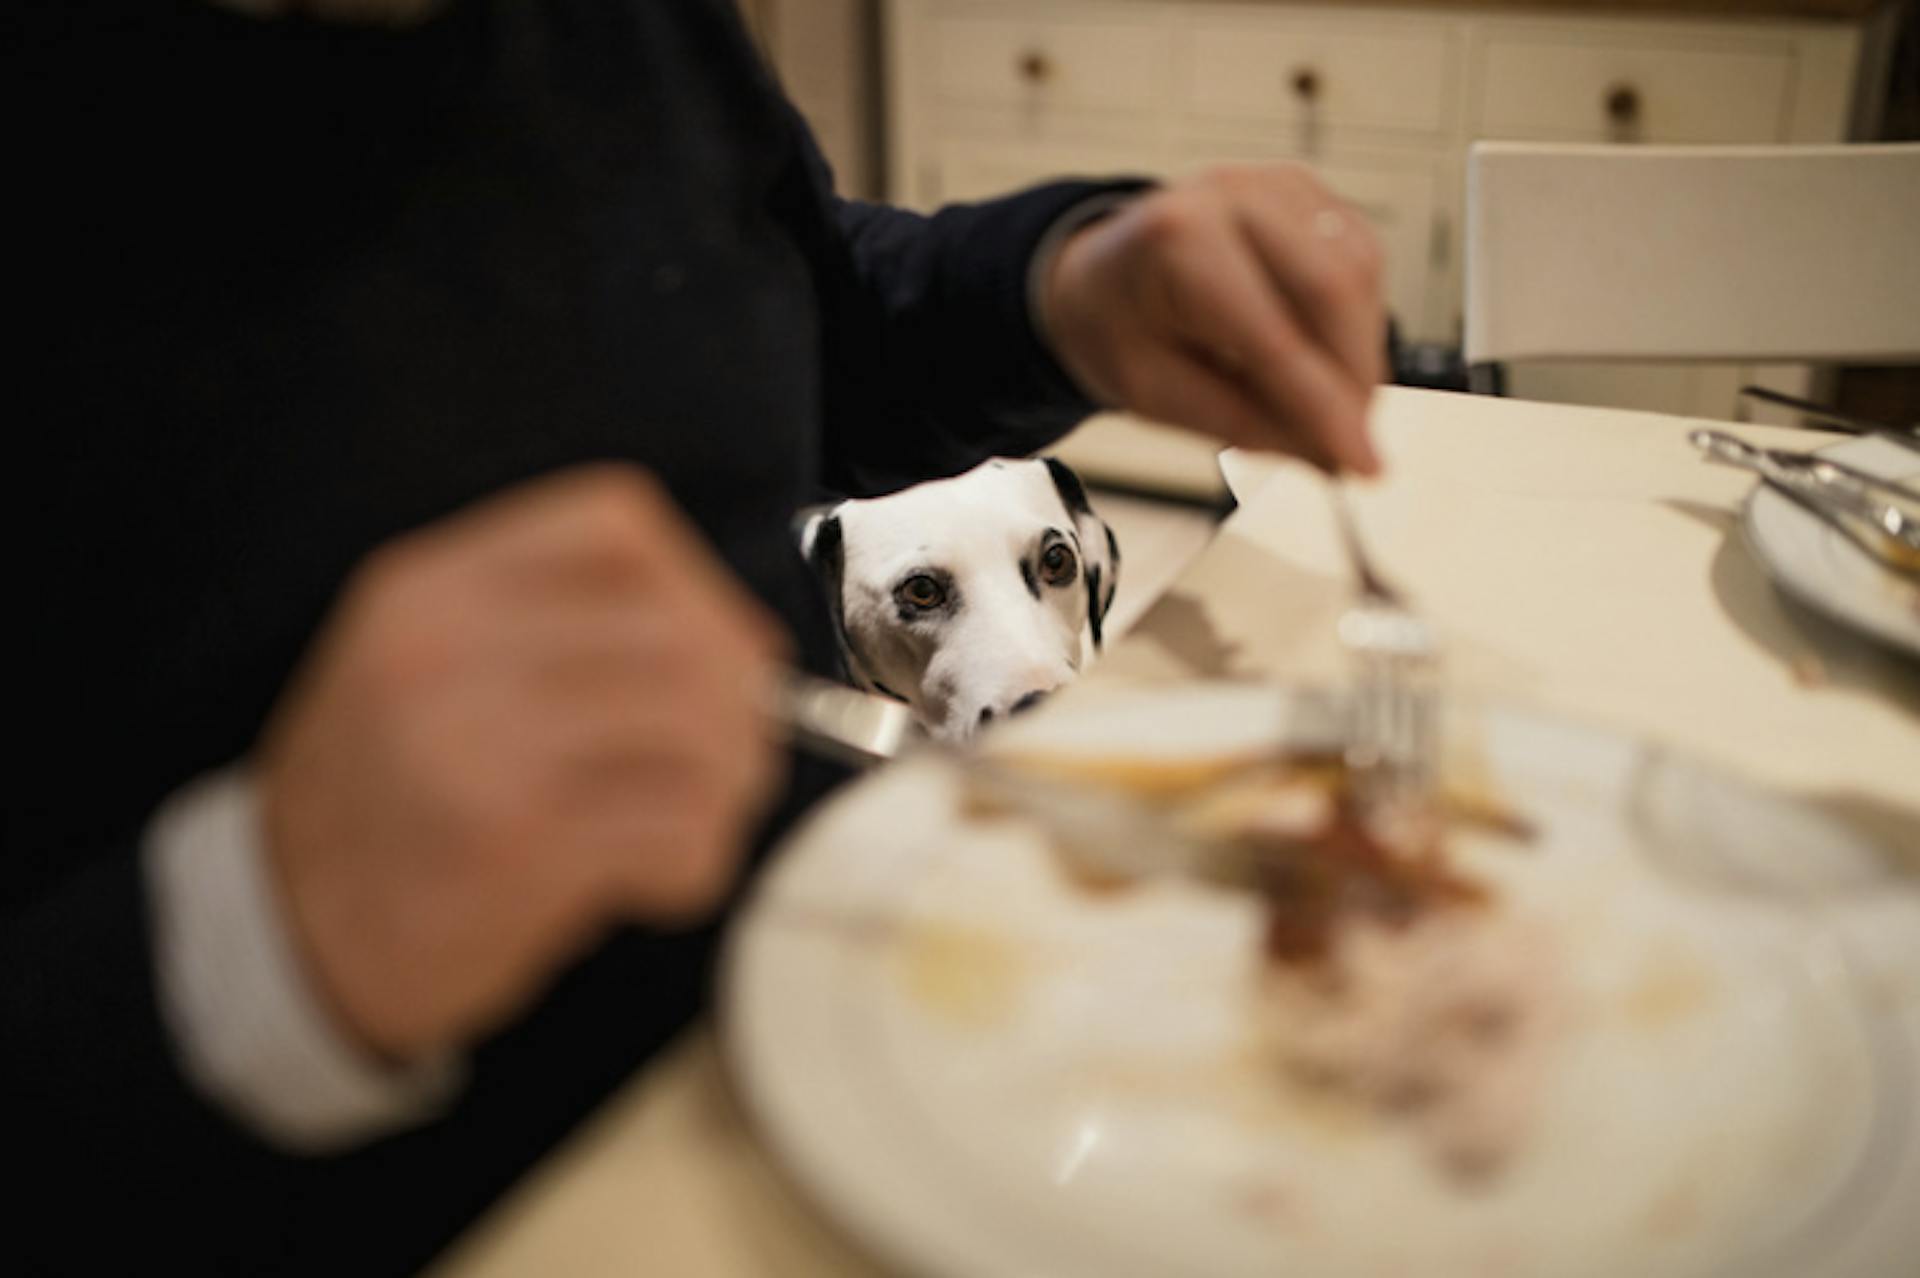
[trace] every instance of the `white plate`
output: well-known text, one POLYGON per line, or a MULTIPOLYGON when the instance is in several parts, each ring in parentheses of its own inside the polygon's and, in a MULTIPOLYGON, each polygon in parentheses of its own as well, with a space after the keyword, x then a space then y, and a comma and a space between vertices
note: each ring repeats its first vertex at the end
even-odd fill
MULTIPOLYGON (((886 1260, 912 1273, 975 1275, 1578 1275, 1801 1274, 1844 1242, 1878 1274, 1886 1256, 1916 1255, 1913 1212, 1873 1211, 1898 1169, 1914 1167, 1912 1045, 1898 1021, 1873 1005, 1848 946, 1812 903, 1874 886, 1884 863, 1813 813, 1613 736, 1527 715, 1489 712, 1473 732, 1495 790, 1540 826, 1530 846, 1455 840, 1465 865, 1500 884, 1503 906, 1552 928, 1570 1008, 1528 1140, 1494 1184, 1470 1193, 1436 1173, 1394 1124, 1306 1103, 1253 1048, 1247 1005, 1261 932, 1258 908, 1244 896, 1175 882, 1097 898, 1065 883, 1041 840, 1019 824, 959 821, 952 776, 934 759, 909 760, 855 786, 799 831, 764 879, 732 938, 723 996, 727 1057, 763 1136, 820 1203, 886 1260), (1883 1236, 1863 1251, 1854 1246, 1869 1215, 1883 1236)), ((1230 751, 1270 741, 1285 712, 1300 731, 1316 703, 1261 687, 1216 684, 1147 691, 1082 690, 995 738, 1000 743, 1169 757, 1230 751)))
MULTIPOLYGON (((1766 484, 1756 486, 1745 507, 1745 526, 1750 542, 1776 582, 1791 596, 1843 624, 1920 657, 1920 581, 1900 574, 1869 556, 1835 527, 1766 484)), ((1820 450, 1820 454, 1875 476, 1920 487, 1920 454, 1885 439, 1861 436, 1820 450)))

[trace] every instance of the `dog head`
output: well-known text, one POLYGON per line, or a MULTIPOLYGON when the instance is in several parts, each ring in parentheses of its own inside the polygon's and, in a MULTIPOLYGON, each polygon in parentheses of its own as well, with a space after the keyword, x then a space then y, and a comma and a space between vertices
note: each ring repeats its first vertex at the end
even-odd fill
POLYGON ((1071 469, 1052 458, 1031 461, 993 460, 953 479, 929 482, 882 498, 849 501, 807 517, 801 535, 803 552, 824 584, 850 677, 862 688, 906 702, 924 728, 941 740, 963 740, 992 720, 1026 708, 1073 678, 1102 641, 1102 625, 1115 593, 1119 548, 1071 469))

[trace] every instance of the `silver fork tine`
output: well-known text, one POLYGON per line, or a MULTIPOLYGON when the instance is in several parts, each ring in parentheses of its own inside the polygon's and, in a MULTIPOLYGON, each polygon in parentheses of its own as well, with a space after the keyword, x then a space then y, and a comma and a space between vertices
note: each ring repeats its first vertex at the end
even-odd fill
POLYGON ((1438 777, 1439 719, 1436 646, 1427 626, 1374 566, 1361 541, 1345 488, 1337 480, 1330 483, 1331 498, 1344 547, 1356 578, 1360 598, 1339 620, 1339 639, 1351 658, 1352 676, 1345 752, 1361 803, 1371 817, 1393 818, 1396 814, 1421 811, 1430 804, 1438 777))

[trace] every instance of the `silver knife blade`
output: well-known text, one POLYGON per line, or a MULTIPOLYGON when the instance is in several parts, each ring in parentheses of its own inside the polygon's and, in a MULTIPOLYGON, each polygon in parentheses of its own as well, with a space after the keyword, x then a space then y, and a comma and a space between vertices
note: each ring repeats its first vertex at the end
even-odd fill
POLYGON ((868 769, 890 760, 900 751, 912 725, 910 712, 904 704, 871 695, 849 687, 797 671, 787 671, 779 682, 768 714, 782 734, 801 748, 857 769, 868 769))
MULTIPOLYGON (((953 768, 961 784, 963 801, 972 808, 1003 813, 1035 824, 1078 871, 1098 880, 1125 882, 1232 862, 1235 849, 1180 827, 1166 813, 1118 789, 1058 776, 1040 775, 973 749, 922 741, 911 744, 913 754, 938 757, 953 768)), ((781 734, 798 748, 862 770, 888 762, 910 744, 910 714, 905 706, 800 672, 783 674, 770 714, 781 734)))

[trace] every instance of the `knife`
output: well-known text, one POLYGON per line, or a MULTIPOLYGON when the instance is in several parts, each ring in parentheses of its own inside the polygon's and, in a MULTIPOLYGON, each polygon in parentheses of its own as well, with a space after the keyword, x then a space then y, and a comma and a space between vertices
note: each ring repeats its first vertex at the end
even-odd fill
POLYGON ((1247 851, 1183 827, 1166 811, 1118 788, 1035 771, 975 750, 910 739, 907 707, 799 671, 785 671, 768 713, 779 734, 798 748, 861 770, 871 769, 910 747, 911 753, 940 757, 952 766, 961 784, 963 804, 970 810, 1015 815, 1037 825, 1076 870, 1092 879, 1114 883, 1195 872, 1247 860, 1247 851))
POLYGON ((867 770, 896 756, 907 741, 911 724, 908 706, 801 672, 788 670, 778 680, 767 713, 777 735, 801 749, 858 770, 867 770))

